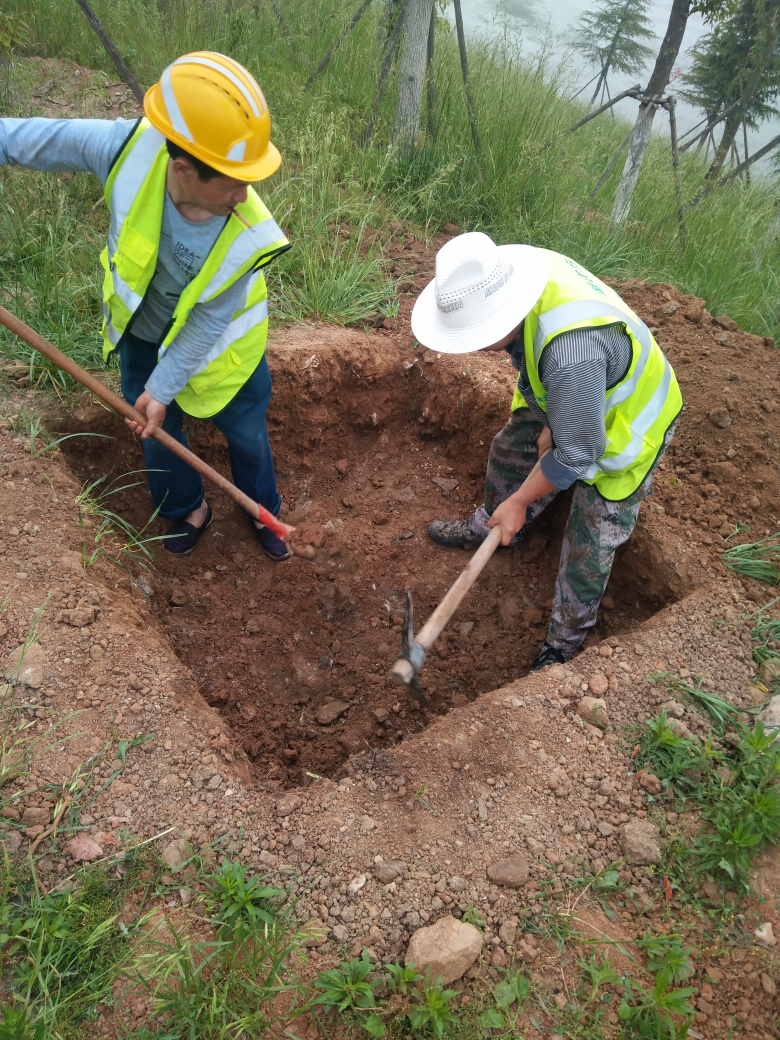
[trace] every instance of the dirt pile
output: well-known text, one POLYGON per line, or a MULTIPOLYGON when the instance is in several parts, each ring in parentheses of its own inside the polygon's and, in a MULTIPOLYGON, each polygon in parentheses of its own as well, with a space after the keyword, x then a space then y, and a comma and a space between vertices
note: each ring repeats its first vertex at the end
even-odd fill
MULTIPOLYGON (((245 519, 225 498, 210 493, 218 521, 188 561, 159 560, 150 576, 130 590, 125 573, 103 558, 84 570, 94 548, 94 527, 81 526, 73 500, 83 480, 136 468, 139 450, 115 419, 87 402, 68 419, 68 430, 108 432, 118 438, 109 450, 87 439, 65 441, 66 456, 34 458, 6 422, 0 436, 0 598, 11 595, 0 621, 0 651, 10 667, 36 608, 45 601, 38 655, 16 695, 38 734, 57 718, 75 738, 35 763, 24 785, 42 788, 6 810, 8 847, 24 852, 51 820, 55 787, 91 754, 121 737, 154 736, 130 750, 121 776, 80 812, 86 832, 150 835, 175 825, 197 846, 224 835, 223 851, 266 872, 296 872, 303 915, 325 921, 336 944, 367 944, 378 958, 395 957, 419 925, 476 906, 487 920, 488 961, 497 968, 518 954, 532 961, 543 979, 547 954, 524 936, 540 892, 631 855, 619 874, 631 892, 618 923, 630 932, 664 925, 665 896, 653 868, 658 843, 689 840, 691 820, 648 807, 619 739, 583 719, 582 697, 601 699, 614 733, 621 734, 670 698, 655 673, 702 676, 706 686, 740 707, 757 698, 746 615, 771 597, 768 588, 734 578, 719 562, 725 536, 738 521, 751 524, 750 536, 776 529, 780 500, 777 355, 760 340, 712 321, 698 302, 666 286, 629 285, 620 291, 657 332, 680 377, 687 406, 634 535, 619 555, 592 645, 569 665, 519 680, 543 636, 567 504, 564 495, 535 526, 525 547, 496 556, 425 669, 433 710, 424 717, 383 676, 398 651, 404 589, 411 585, 421 621, 467 559, 429 544, 424 530, 432 517, 467 515, 478 502, 489 441, 507 416, 513 371, 504 358, 447 359, 415 350, 406 322, 408 299, 396 327, 362 333, 311 326, 275 334, 269 355, 275 380, 270 426, 287 519, 307 529, 313 553, 276 567, 262 556, 245 519), (508 858, 520 888, 493 884, 499 863, 508 858)), ((772 1030, 771 1002, 757 957, 733 964, 719 952, 696 963, 708 1030, 733 1013, 759 1036, 772 1030), (720 972, 722 996, 703 989, 720 972)), ((192 429, 193 448, 226 469, 226 451, 208 426, 192 429)), ((111 505, 139 524, 149 515, 148 498, 136 488, 111 505)), ((42 875, 53 883, 70 873, 73 863, 45 843, 42 875)), ((704 732, 700 719, 681 704, 674 712, 693 732, 704 732)), ((415 244, 411 251, 420 284, 431 257, 415 244)), ((760 909, 780 933, 774 903, 760 909)), ((769 856, 763 878, 778 870, 769 856)))

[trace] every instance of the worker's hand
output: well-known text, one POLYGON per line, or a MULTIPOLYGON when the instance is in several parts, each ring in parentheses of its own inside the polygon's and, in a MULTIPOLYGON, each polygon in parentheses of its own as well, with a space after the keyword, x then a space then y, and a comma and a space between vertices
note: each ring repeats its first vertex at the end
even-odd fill
POLYGON ((146 416, 147 424, 143 426, 129 419, 124 420, 135 433, 141 434, 142 438, 146 439, 153 436, 155 431, 161 427, 164 421, 166 412, 166 405, 151 397, 149 393, 144 391, 135 402, 135 408, 146 416))
POLYGON ((502 531, 501 545, 506 546, 517 533, 525 524, 528 501, 516 493, 500 504, 494 511, 488 522, 490 529, 500 523, 502 531))
POLYGON ((541 459, 552 447, 552 434, 550 428, 545 425, 537 440, 538 457, 541 459))

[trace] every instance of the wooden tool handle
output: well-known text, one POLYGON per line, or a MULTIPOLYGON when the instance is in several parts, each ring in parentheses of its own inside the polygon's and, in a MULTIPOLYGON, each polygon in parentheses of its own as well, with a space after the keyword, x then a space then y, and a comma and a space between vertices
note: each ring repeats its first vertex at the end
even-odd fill
MULTIPOLYGON (((455 581, 413 641, 427 653, 431 648, 500 543, 503 534, 501 526, 498 524, 492 528, 464 570, 455 581)), ((401 685, 409 685, 415 677, 415 666, 408 660, 399 656, 389 673, 389 677, 401 685)), ((548 448, 534 465, 524 483, 530 480, 541 468, 541 459, 552 449, 548 448)))
MULTIPOLYGON (((112 391, 65 354, 0 305, 0 323, 74 378, 121 415, 143 426, 147 423, 145 416, 112 391)), ((225 477, 202 460, 190 450, 163 430, 158 428, 153 435, 155 439, 228 494, 245 510, 284 540, 294 529, 276 519, 270 512, 250 498, 225 477)))

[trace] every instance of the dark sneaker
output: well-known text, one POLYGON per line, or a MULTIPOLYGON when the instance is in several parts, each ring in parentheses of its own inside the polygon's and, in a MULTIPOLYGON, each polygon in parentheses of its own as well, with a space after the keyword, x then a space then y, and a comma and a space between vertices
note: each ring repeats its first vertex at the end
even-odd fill
POLYGON ((265 526, 259 527, 255 526, 256 534, 265 553, 274 561, 279 562, 287 559, 293 556, 293 552, 286 543, 265 526))
POLYGON ((457 547, 467 545, 479 545, 485 540, 485 536, 471 531, 470 520, 466 520, 440 521, 432 521, 428 528, 428 535, 433 541, 442 546, 457 547))
POLYGON ((563 651, 550 645, 545 641, 542 645, 541 649, 537 657, 531 666, 530 672, 535 672, 553 664, 563 664, 570 660, 570 656, 563 651))
POLYGON ((176 523, 171 527, 163 541, 163 549, 174 556, 183 557, 192 553, 200 537, 213 521, 213 514, 210 506, 208 505, 206 519, 201 526, 197 527, 183 520, 176 523))

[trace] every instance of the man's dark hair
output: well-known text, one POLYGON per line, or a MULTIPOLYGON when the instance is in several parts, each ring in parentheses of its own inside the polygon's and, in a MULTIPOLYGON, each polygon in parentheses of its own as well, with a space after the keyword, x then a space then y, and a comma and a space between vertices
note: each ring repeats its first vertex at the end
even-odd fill
POLYGON ((192 165, 201 181, 207 182, 216 177, 225 176, 217 171, 170 140, 166 139, 166 144, 169 155, 173 159, 182 158, 188 161, 192 165))

